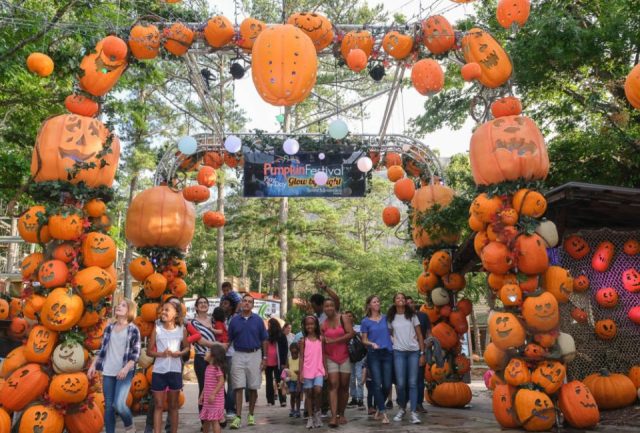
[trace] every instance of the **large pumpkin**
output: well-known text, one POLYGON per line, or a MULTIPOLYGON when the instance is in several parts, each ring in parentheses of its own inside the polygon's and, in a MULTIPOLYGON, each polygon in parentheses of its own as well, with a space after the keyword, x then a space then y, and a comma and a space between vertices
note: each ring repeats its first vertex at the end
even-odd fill
POLYGON ((82 249, 83 261, 85 266, 98 266, 104 268, 110 266, 115 261, 117 249, 114 240, 108 235, 98 232, 89 232, 82 243, 82 249))
POLYGON ((430 396, 434 403, 438 406, 454 408, 461 408, 467 405, 471 401, 472 395, 469 385, 463 382, 446 382, 437 385, 430 396))
POLYGON ((640 109, 640 64, 638 64, 630 71, 626 78, 624 86, 625 95, 632 106, 637 109, 640 109))
MULTIPOLYGON (((432 238, 424 228, 419 224, 419 213, 428 213, 431 208, 437 204, 441 207, 445 207, 449 205, 454 197, 454 192, 451 188, 439 184, 431 183, 428 185, 423 186, 417 190, 411 199, 411 206, 414 211, 412 222, 412 235, 414 242, 417 247, 423 247, 441 243, 455 243, 458 238, 458 233, 443 233, 432 238)), ((396 186, 401 182, 414 183, 409 179, 404 179, 396 182, 396 186)))
POLYGON ((133 200, 127 212, 126 229, 126 238, 137 248, 150 247, 172 247, 184 250, 192 240, 195 227, 195 210, 194 205, 186 201, 179 192, 175 192, 166 186, 157 186, 141 192, 133 200))
POLYGON ((49 329, 57 331, 66 331, 70 329, 79 321, 82 316, 84 308, 83 302, 81 297, 74 294, 70 291, 64 288, 57 288, 50 292, 42 308, 41 317, 42 324, 49 329))
POLYGON ((104 269, 97 266, 91 266, 81 270, 75 275, 73 283, 80 293, 81 297, 88 302, 98 302, 100 299, 112 294, 116 287, 116 280, 104 269))
POLYGON ((139 60, 152 59, 158 56, 160 44, 160 33, 158 29, 155 25, 149 24, 150 25, 137 24, 131 28, 128 41, 129 47, 133 56, 139 60))
POLYGON ((22 415, 19 426, 18 433, 62 433, 64 426, 64 418, 63 414, 52 406, 46 406, 41 404, 37 404, 26 409, 22 415))
POLYGON ((57 403, 64 404, 79 403, 85 399, 87 395, 89 386, 89 382, 86 374, 82 372, 75 373, 66 373, 55 375, 52 379, 49 386, 49 397, 52 402, 57 403))
POLYGON ((492 341, 499 349, 504 350, 512 348, 517 348, 523 345, 525 340, 526 332, 519 319, 513 313, 494 312, 489 315, 488 322, 489 331, 492 341))
POLYGON ((494 88, 501 86, 510 78, 512 71, 512 64, 510 58, 500 44, 487 32, 479 28, 471 28, 463 38, 461 44, 463 54, 466 62, 469 63, 474 62, 479 64, 482 72, 479 80, 485 87, 494 88))
POLYGON ((559 266, 550 266, 543 275, 542 282, 542 287, 556 297, 559 303, 567 303, 573 291, 573 285, 574 281, 568 270, 559 266))
POLYGON ((287 23, 301 29, 311 40, 315 48, 318 52, 329 46, 333 40, 334 34, 331 22, 323 15, 313 12, 300 12, 290 16, 287 23))
POLYGON ((103 96, 111 90, 127 67, 126 59, 122 59, 112 62, 103 52, 103 40, 96 45, 96 52, 85 55, 81 61, 80 65, 79 84, 81 89, 94 96, 99 97, 103 96))
POLYGON ((560 388, 558 401, 558 405, 564 416, 564 418, 572 427, 580 429, 590 429, 596 425, 600 419, 600 415, 597 403, 588 387, 583 383, 579 381, 571 381, 560 388))
POLYGON ((220 48, 231 42, 235 34, 234 26, 225 16, 215 16, 209 19, 204 29, 204 36, 207 43, 214 48, 220 48))
POLYGON ((60 181, 76 184, 82 181, 89 187, 95 188, 101 186, 111 187, 118 164, 120 152, 120 141, 114 134, 110 134, 106 127, 98 119, 70 114, 52 117, 44 122, 38 134, 32 155, 31 172, 35 182, 60 181), (96 165, 92 168, 82 168, 70 178, 69 170, 73 170, 77 162, 96 165), (109 153, 103 154, 109 135, 112 139, 109 153))
POLYGON ((27 405, 43 394, 47 388, 49 383, 49 377, 43 370, 41 364, 31 363, 23 366, 17 369, 6 379, 4 387, 0 393, 0 405, 6 409, 12 411, 21 411, 27 405))
POLYGON ((455 38, 454 29, 446 18, 440 15, 429 16, 421 25, 424 45, 434 54, 442 54, 452 49, 455 43, 455 38))
POLYGON ((632 381, 626 376, 622 374, 612 373, 606 370, 602 370, 601 372, 592 374, 586 377, 583 381, 593 395, 600 409, 615 409, 624 407, 633 403, 637 399, 636 389, 632 381))
POLYGON ((540 332, 550 331, 557 327, 560 318, 559 313, 559 308, 557 299, 550 292, 544 292, 538 296, 528 296, 523 303, 522 310, 522 317, 523 317, 528 329, 540 332))
POLYGON ((25 348, 24 355, 27 361, 36 363, 45 364, 49 362, 50 358, 58 339, 58 333, 50 330, 41 325, 36 325, 31 329, 25 348))
POLYGON ((1 365, 0 372, 0 377, 6 378, 18 368, 28 363, 28 362, 25 356, 25 347, 26 346, 22 345, 17 347, 7 354, 3 361, 1 365))
POLYGON ((304 100, 311 92, 316 82, 317 72, 317 57, 315 48, 312 41, 298 28, 289 24, 270 27, 263 31, 256 40, 252 52, 252 76, 255 87, 262 98, 268 103, 278 106, 288 106, 296 104, 304 100))
POLYGON ((342 40, 340 48, 343 58, 346 59, 350 51, 354 49, 361 49, 366 54, 367 58, 370 56, 373 48, 374 41, 370 32, 366 30, 360 30, 358 31, 351 31, 346 34, 342 40))
POLYGON ((513 405, 516 392, 516 388, 506 384, 497 384, 494 389, 492 399, 492 407, 494 416, 500 425, 504 428, 508 428, 510 429, 518 427, 520 424, 517 418, 513 405))
POLYGON ((85 362, 84 349, 80 343, 69 340, 59 344, 55 349, 51 358, 54 370, 57 373, 73 373, 81 371, 85 362))
POLYGON ((541 180, 546 178, 549 168, 549 160, 543 136, 533 120, 523 116, 506 116, 489 121, 479 126, 473 133, 470 144, 470 159, 473 177, 476 185, 486 185, 519 179, 532 180, 541 180))
POLYGON ((69 433, 99 433, 102 431, 104 424, 103 408, 101 408, 97 399, 92 399, 86 404, 75 405, 67 408, 64 419, 65 428, 67 429, 69 433))
POLYGON ((514 405, 518 419, 524 429, 528 431, 545 431, 550 429, 555 423, 556 419, 554 406, 549 396, 542 392, 533 390, 524 389, 520 389, 516 394, 514 405))

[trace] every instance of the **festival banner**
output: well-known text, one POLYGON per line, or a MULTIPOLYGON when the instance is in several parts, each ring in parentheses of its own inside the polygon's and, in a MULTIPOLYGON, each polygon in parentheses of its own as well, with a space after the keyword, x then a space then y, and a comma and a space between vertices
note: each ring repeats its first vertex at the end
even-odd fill
POLYGON ((359 171, 356 165, 357 160, 363 152, 343 153, 329 153, 325 154, 317 152, 301 153, 292 156, 288 155, 279 155, 256 151, 243 152, 244 160, 244 197, 266 198, 277 197, 331 197, 335 198, 364 197, 366 189, 366 174, 359 171), (320 171, 326 172, 328 178, 325 185, 317 185, 313 176, 320 171))

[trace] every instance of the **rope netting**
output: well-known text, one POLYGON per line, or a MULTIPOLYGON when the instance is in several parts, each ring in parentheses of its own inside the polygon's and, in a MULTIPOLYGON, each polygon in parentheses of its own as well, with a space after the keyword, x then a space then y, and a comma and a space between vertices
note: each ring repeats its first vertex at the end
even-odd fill
POLYGON ((575 292, 571 295, 570 302, 566 304, 561 304, 561 331, 572 335, 575 340, 577 353, 575 360, 569 364, 567 373, 570 380, 580 380, 604 367, 613 372, 627 373, 630 367, 640 362, 640 326, 631 322, 627 315, 632 307, 640 305, 640 293, 632 293, 624 289, 621 273, 630 268, 640 269, 640 254, 631 257, 623 252, 623 244, 630 239, 640 239, 640 231, 620 232, 606 229, 573 233, 582 237, 590 246, 590 253, 580 260, 573 259, 560 245, 557 249, 561 267, 568 268, 574 278, 581 275, 586 275, 590 283, 589 289, 581 293, 575 292), (593 269, 591 263, 593 255, 598 245, 604 241, 611 241, 615 246, 615 254, 611 265, 607 271, 602 273, 593 269), (611 340, 606 341, 596 337, 593 324, 602 319, 612 319, 618 326, 617 335, 611 340), (613 308, 602 308, 596 300, 596 292, 603 287, 613 287, 620 297, 617 306, 613 308), (572 319, 571 312, 574 306, 582 309, 588 314, 588 320, 584 323, 579 323, 572 319))

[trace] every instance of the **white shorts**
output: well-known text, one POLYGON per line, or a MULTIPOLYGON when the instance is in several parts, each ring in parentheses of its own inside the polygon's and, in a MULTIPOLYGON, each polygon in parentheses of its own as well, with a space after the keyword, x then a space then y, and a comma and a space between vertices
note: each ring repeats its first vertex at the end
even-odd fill
POLYGON ((260 349, 254 352, 243 352, 235 351, 232 357, 231 370, 231 381, 233 389, 246 388, 253 390, 257 390, 261 387, 262 377, 262 372, 260 366, 262 359, 262 353, 260 349))

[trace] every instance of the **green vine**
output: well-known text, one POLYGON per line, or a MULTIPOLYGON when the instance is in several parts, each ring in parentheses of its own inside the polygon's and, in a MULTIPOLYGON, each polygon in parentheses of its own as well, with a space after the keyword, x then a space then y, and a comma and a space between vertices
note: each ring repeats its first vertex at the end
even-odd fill
POLYGON ((112 149, 113 138, 113 134, 109 132, 102 149, 97 154, 96 152, 95 158, 99 161, 99 165, 94 162, 75 161, 73 167, 67 170, 67 180, 70 181, 74 179, 81 171, 88 170, 96 168, 101 169, 108 165, 108 162, 103 158, 114 151, 112 149))
POLYGON ((160 271, 168 265, 172 259, 177 258, 184 259, 185 252, 181 250, 175 248, 157 247, 146 247, 144 248, 138 248, 138 252, 142 255, 150 259, 156 271, 160 271))
POLYGON ((544 186, 544 181, 528 181, 521 179, 514 181, 508 181, 490 185, 488 186, 477 186, 477 193, 479 194, 485 192, 489 197, 511 195, 523 188, 536 190, 537 191, 542 191, 544 186))
POLYGON ((99 198, 106 202, 112 201, 114 192, 111 188, 104 186, 93 188, 86 186, 85 182, 80 182, 76 184, 60 181, 49 181, 45 182, 31 183, 27 192, 37 201, 44 202, 57 202, 69 200, 76 200, 81 202, 85 202, 94 198, 99 198))
POLYGON ((535 218, 525 215, 520 217, 517 226, 519 232, 524 233, 528 235, 533 235, 538 227, 540 225, 541 221, 535 218))

